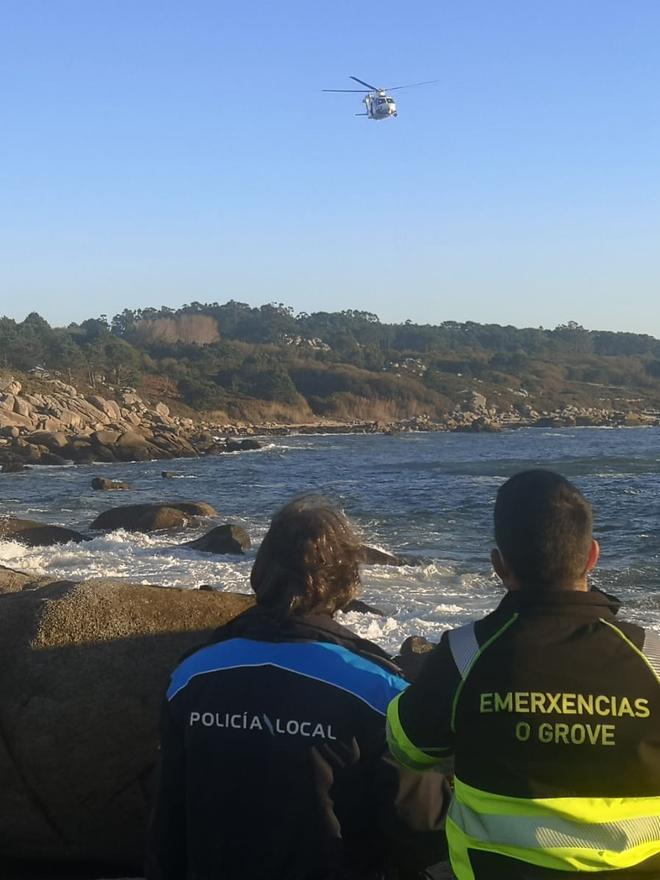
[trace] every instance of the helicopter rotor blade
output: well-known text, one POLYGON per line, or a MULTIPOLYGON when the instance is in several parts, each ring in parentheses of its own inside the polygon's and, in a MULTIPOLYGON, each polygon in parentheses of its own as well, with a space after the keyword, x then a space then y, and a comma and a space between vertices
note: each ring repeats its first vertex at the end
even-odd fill
POLYGON ((383 91, 387 92, 413 87, 436 83, 440 81, 436 79, 431 81, 424 81, 411 84, 404 85, 393 87, 389 87, 383 90, 383 91))
POLYGON ((347 89, 323 89, 322 92, 347 93, 356 93, 365 94, 369 93, 365 90, 347 89))
POLYGON ((369 90, 374 91, 380 91, 382 90, 377 87, 373 86, 366 82, 361 80, 354 76, 350 76, 350 78, 359 83, 362 85, 366 86, 369 90))

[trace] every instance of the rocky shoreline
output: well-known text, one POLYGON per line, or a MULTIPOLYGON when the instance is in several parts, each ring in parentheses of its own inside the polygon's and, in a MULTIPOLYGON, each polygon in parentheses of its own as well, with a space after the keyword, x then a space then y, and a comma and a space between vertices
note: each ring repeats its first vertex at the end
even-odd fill
POLYGON ((201 416, 196 419, 174 415, 165 402, 147 403, 132 388, 123 388, 113 400, 97 394, 86 394, 58 379, 48 380, 45 390, 39 393, 26 392, 19 380, 10 376, 0 380, 0 466, 3 471, 17 471, 34 464, 49 465, 107 463, 215 455, 257 449, 262 445, 255 437, 300 434, 353 433, 381 433, 389 435, 419 431, 490 433, 521 427, 581 427, 660 426, 660 411, 644 410, 638 412, 569 405, 555 411, 538 411, 529 403, 505 410, 491 406, 484 395, 473 391, 460 406, 436 419, 423 414, 392 422, 366 421, 339 422, 324 420, 306 424, 217 424, 201 416))
MULTIPOLYGON (((190 590, 103 578, 80 581, 63 581, 0 567, 0 676, 3 694, 3 735, 0 739, 0 774, 4 780, 0 798, 0 876, 5 880, 83 880, 140 876, 149 806, 153 798, 160 704, 169 673, 183 653, 208 640, 214 630, 252 605, 253 596, 205 589, 190 590)), ((402 648, 399 663, 413 676, 430 645, 425 639, 407 639, 402 648)))

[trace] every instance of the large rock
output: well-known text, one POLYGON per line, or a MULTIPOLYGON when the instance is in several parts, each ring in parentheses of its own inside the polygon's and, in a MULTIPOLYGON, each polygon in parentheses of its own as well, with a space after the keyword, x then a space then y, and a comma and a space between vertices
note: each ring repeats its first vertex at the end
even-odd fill
POLYGON ((121 413, 119 405, 114 401, 107 400, 100 396, 96 395, 92 395, 85 398, 88 403, 101 412, 107 417, 115 421, 121 420, 121 413))
POLYGON ((4 410, 0 410, 0 424, 3 426, 9 426, 22 427, 32 429, 36 426, 36 421, 35 417, 30 417, 21 415, 12 411, 4 410))
POLYGON ((68 443, 68 439, 65 433, 60 431, 51 432, 49 431, 32 432, 26 439, 31 443, 45 446, 50 450, 56 452, 66 447, 68 443))
POLYGON ((79 532, 63 527, 51 525, 35 521, 8 517, 0 519, 0 540, 11 540, 29 546, 48 546, 66 543, 73 541, 78 543, 87 539, 79 532))
POLYGON ((208 638, 212 630, 250 606, 251 597, 217 592, 188 591, 101 580, 77 584, 66 582, 0 596, 0 846, 0 858, 49 859, 62 861, 91 860, 126 866, 127 876, 135 876, 142 861, 146 822, 157 752, 157 719, 168 676, 181 654, 208 638))
POLYGON ((191 549, 218 554, 232 554, 243 555, 251 546, 251 540, 246 530, 238 525, 229 523, 218 526, 199 538, 183 545, 191 549))
POLYGON ((95 445, 106 446, 112 446, 118 442, 122 432, 110 430, 100 430, 92 433, 91 440, 95 445))
POLYGON ((0 378, 0 393, 15 395, 20 394, 22 387, 21 383, 13 378, 11 375, 3 379, 0 378))
POLYGON ((92 530, 112 530, 121 528, 131 531, 149 531, 186 525, 195 517, 213 517, 218 515, 217 511, 209 504, 202 502, 165 502, 161 503, 129 505, 110 509, 100 514, 91 525, 92 530))

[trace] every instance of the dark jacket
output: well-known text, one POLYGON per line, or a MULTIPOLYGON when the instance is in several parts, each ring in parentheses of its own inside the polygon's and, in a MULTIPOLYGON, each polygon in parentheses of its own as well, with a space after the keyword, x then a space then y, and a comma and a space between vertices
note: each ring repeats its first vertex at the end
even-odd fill
POLYGON ((388 702, 407 686, 384 652, 324 616, 274 618, 257 606, 216 632, 213 642, 187 656, 173 673, 162 715, 160 780, 152 827, 147 877, 151 880, 334 880, 345 878, 411 877, 446 854, 442 825, 448 788, 440 774, 423 775, 405 770, 390 758, 385 747, 384 716, 388 702))
POLYGON ((619 603, 599 592, 526 592, 509 592, 494 612, 478 622, 444 634, 415 683, 392 704, 388 712, 388 733, 393 752, 408 766, 430 767, 453 754, 455 765, 455 798, 446 821, 452 862, 459 880, 557 880, 584 872, 600 879, 660 878, 660 640, 656 634, 615 618, 619 603))

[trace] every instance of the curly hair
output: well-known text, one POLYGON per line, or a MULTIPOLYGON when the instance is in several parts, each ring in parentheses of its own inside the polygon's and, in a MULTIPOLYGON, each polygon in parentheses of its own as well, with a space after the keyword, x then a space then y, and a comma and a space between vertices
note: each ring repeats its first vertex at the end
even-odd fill
POLYGON ((259 549, 251 574, 251 582, 258 604, 269 608, 279 614, 325 613, 331 615, 344 607, 358 594, 360 587, 359 565, 361 544, 346 515, 321 496, 308 495, 296 498, 289 502, 276 513, 259 549))

